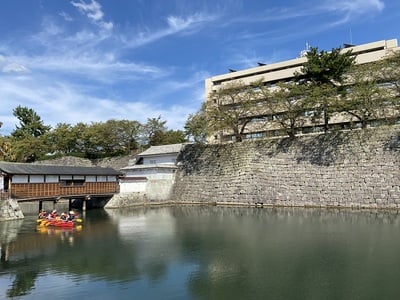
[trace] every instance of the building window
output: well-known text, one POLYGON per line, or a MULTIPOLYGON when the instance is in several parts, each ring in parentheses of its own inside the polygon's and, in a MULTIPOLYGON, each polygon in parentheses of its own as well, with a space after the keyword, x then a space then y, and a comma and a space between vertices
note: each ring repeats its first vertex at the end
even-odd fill
POLYGON ((74 180, 70 179, 66 179, 64 180, 60 180, 60 186, 63 187, 79 186, 83 186, 85 184, 85 180, 79 179, 74 180))
POLYGON ((314 117, 316 115, 316 111, 312 110, 308 111, 304 111, 302 115, 306 117, 314 117))
POLYGON ((265 122, 266 120, 266 118, 264 117, 255 117, 251 119, 250 122, 251 123, 265 122))
POLYGON ((264 132, 259 132, 255 133, 250 133, 245 135, 245 138, 248 139, 253 139, 262 138, 266 135, 265 134, 264 132))

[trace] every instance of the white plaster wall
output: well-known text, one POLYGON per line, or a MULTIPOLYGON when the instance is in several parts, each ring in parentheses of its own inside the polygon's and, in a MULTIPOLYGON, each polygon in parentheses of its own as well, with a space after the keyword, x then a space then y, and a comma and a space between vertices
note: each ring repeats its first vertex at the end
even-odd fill
POLYGON ((126 170, 126 177, 145 177, 148 179, 172 179, 174 175, 175 170, 167 169, 154 168, 150 168, 146 169, 126 170))
POLYGON ((94 175, 90 175, 86 176, 86 182, 96 182, 96 176, 94 175))
POLYGON ((12 178, 12 182, 15 183, 28 183, 28 175, 14 175, 12 178))
POLYGON ((30 183, 44 183, 44 175, 30 175, 30 183))
POLYGON ((175 164, 177 155, 175 154, 171 154, 173 155, 169 155, 150 157, 144 157, 143 162, 144 165, 153 164, 175 164))
POLYGON ((59 182, 59 178, 58 175, 46 175, 45 179, 47 183, 55 183, 59 182))
POLYGON ((121 182, 120 185, 120 193, 124 193, 141 192, 145 192, 146 188, 147 181, 143 180, 144 181, 137 181, 131 182, 133 181, 121 182))
POLYGON ((97 182, 107 182, 107 176, 105 176, 99 175, 101 176, 97 176, 97 182))

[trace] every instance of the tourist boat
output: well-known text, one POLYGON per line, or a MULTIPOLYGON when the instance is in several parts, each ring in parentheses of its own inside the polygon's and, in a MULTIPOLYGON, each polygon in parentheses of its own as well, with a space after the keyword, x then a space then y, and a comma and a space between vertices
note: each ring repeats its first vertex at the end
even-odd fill
POLYGON ((62 235, 72 233, 79 232, 82 230, 82 226, 81 224, 77 224, 73 227, 65 227, 45 226, 37 226, 36 228, 36 232, 43 234, 52 235, 62 235))
POLYGON ((69 228, 73 228, 76 224, 77 223, 81 223, 82 220, 80 219, 68 220, 57 219, 59 218, 55 219, 37 219, 37 225, 40 227, 50 227, 48 226, 54 227, 69 228))

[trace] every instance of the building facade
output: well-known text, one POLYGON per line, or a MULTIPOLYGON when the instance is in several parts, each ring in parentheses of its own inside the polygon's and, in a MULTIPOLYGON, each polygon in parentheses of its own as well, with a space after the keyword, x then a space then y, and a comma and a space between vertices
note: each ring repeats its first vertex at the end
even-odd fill
POLYGON ((169 196, 174 182, 175 172, 177 168, 176 161, 177 157, 184 146, 184 144, 173 144, 171 145, 153 146, 136 156, 135 161, 131 164, 121 169, 121 171, 124 175, 120 180, 120 194, 141 193, 148 199, 155 200, 160 200, 167 199, 169 196))
MULTIPOLYGON (((287 82, 293 79, 296 73, 301 72, 302 67, 307 59, 304 51, 300 57, 286 61, 269 64, 260 64, 256 67, 237 71, 232 70, 228 73, 211 77, 205 80, 206 101, 209 102, 213 101, 213 94, 219 90, 230 84, 237 82, 247 85, 255 82, 260 81, 265 85, 273 86, 277 83, 282 82, 287 82)), ((353 45, 347 45, 340 51, 352 51, 355 57, 355 64, 365 64, 378 61, 382 59, 389 54, 400 49, 395 38, 390 40, 384 40, 355 46, 353 45)), ((254 138, 274 135, 273 132, 277 130, 276 126, 271 125, 268 119, 262 115, 257 115, 252 122, 264 122, 263 126, 250 124, 246 127, 245 134, 245 138, 254 138)), ((218 143, 231 141, 233 136, 229 130, 223 130, 210 135, 207 139, 209 143, 218 143)), ((333 118, 332 122, 341 123, 343 119, 339 116, 337 119, 333 118)))

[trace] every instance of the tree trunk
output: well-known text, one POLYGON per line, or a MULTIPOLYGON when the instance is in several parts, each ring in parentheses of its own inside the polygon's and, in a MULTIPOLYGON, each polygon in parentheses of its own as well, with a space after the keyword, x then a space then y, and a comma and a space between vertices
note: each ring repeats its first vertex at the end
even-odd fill
POLYGON ((325 109, 324 112, 324 131, 326 134, 329 129, 329 117, 327 112, 326 111, 325 109))

